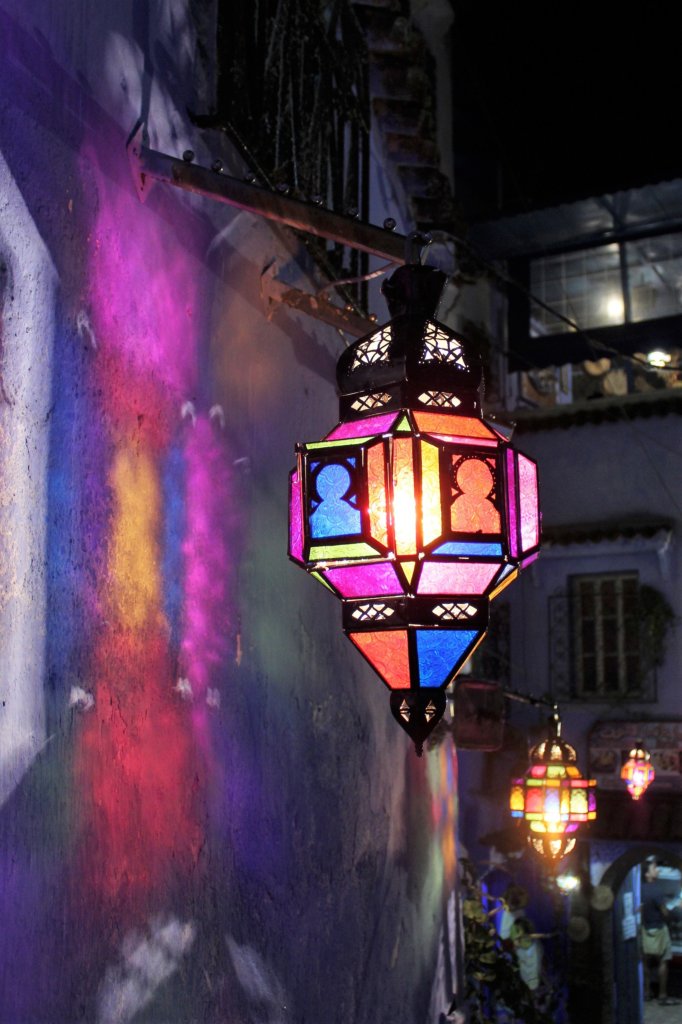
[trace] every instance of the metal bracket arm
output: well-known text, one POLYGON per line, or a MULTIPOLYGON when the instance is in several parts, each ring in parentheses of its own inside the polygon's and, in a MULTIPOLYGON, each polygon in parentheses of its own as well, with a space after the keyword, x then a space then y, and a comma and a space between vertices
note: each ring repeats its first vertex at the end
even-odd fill
POLYGON ((159 181, 227 204, 301 231, 401 264, 405 262, 406 238, 382 228, 338 214, 323 208, 226 175, 219 170, 211 170, 151 149, 145 143, 145 126, 139 123, 128 141, 127 148, 133 176, 139 197, 144 201, 155 182, 159 181))

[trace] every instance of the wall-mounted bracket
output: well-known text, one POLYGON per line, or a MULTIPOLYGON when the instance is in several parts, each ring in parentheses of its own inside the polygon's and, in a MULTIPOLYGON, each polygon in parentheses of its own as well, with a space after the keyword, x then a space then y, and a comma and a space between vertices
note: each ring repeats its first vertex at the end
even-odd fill
POLYGON ((294 287, 276 278, 278 267, 275 261, 263 270, 261 277, 261 295, 268 305, 269 317, 279 303, 283 303, 355 337, 362 337, 372 331, 375 326, 375 321, 364 317, 350 309, 340 307, 332 303, 325 292, 315 295, 294 287))
POLYGON ((126 144, 132 172, 139 198, 144 202, 155 182, 162 182, 227 204, 301 231, 374 255, 397 264, 405 263, 406 237, 330 210, 224 174, 221 170, 202 167, 188 160, 170 156, 148 148, 145 125, 139 122, 126 144))

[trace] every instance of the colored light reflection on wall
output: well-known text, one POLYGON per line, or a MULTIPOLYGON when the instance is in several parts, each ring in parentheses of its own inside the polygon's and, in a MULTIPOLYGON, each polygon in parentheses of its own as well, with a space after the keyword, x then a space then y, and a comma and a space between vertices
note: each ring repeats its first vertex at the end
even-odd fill
POLYGON ((443 742, 427 757, 427 774, 431 799, 431 817, 442 862, 443 880, 446 891, 450 891, 455 883, 457 859, 456 837, 458 813, 458 767, 456 750, 451 742, 443 742))

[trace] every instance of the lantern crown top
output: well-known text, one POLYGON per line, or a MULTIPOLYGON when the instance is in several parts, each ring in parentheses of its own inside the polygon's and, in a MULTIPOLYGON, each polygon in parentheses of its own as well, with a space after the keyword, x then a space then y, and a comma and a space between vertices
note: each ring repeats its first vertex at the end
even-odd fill
POLYGON ((391 318, 409 314, 433 317, 438 307, 447 278, 443 272, 434 267, 421 265, 416 263, 409 263, 400 267, 388 278, 384 280, 381 290, 386 300, 391 318))
POLYGON ((549 721, 548 736, 531 750, 530 759, 532 764, 577 764, 577 759, 576 749, 561 738, 561 722, 558 710, 555 705, 553 714, 549 721))
POLYGON ((650 761, 651 757, 650 753, 644 746, 641 740, 637 740, 629 753, 629 758, 640 761, 650 761))
POLYGON ((437 392, 442 403, 450 395, 459 414, 480 415, 480 389, 482 381, 482 362, 478 347, 438 320, 436 315, 442 291, 448 277, 437 268, 410 263, 398 268, 382 287, 392 319, 352 344, 341 355, 337 367, 337 380, 342 400, 342 419, 347 396, 364 396, 374 402, 382 395, 382 408, 429 405, 437 392))

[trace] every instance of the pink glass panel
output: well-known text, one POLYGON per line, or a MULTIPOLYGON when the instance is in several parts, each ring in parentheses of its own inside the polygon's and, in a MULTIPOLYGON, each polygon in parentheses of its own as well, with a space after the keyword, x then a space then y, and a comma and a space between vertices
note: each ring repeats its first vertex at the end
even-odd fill
POLYGON ((538 558, 538 553, 534 553, 520 562, 520 568, 522 569, 528 566, 538 558))
MULTIPOLYGON (((496 534, 501 531, 501 520, 499 512, 489 497, 494 487, 494 460, 470 458, 460 462, 456 471, 455 482, 459 492, 453 502, 451 510, 451 527, 454 532, 496 534)), ((458 458, 453 455, 453 462, 458 458)))
POLYGON ((408 650, 408 637, 406 629, 396 631, 349 633, 351 639, 391 689, 404 689, 410 687, 410 676, 408 650))
POLYGON ((507 487, 508 514, 509 526, 509 543, 510 553, 512 557, 518 557, 518 530, 517 499, 515 481, 515 453, 509 448, 506 453, 507 487))
POLYGON ((480 420, 476 418, 439 413, 415 412, 414 417, 420 432, 434 433, 448 435, 450 439, 454 436, 460 437, 483 438, 495 438, 495 434, 480 420))
POLYGON ((500 568, 500 563, 442 563, 426 562, 423 566, 417 593, 424 594, 455 595, 480 595, 484 592, 500 568))
POLYGON ((388 546, 387 508, 384 451, 385 452, 383 441, 368 448, 367 455, 367 473, 370 531, 373 538, 384 546, 388 546))
POLYGON ((336 587, 342 596, 347 598, 370 597, 375 596, 398 595, 404 593, 392 563, 383 562, 355 566, 343 567, 328 570, 325 574, 325 578, 336 587))
POLYGON ((524 553, 539 544, 539 521, 538 500, 537 465, 531 460, 519 453, 518 460, 520 503, 521 541, 521 548, 524 553))
POLYGON ((398 414, 395 412, 387 414, 349 421, 339 424, 323 440, 338 440, 348 438, 367 437, 377 433, 382 433, 390 430, 398 414))
POLYGON ((303 564, 303 529, 301 483, 297 470, 290 475, 290 490, 289 549, 291 557, 303 564))
POLYGON ((416 554, 416 528, 417 522, 413 464, 413 454, 412 437, 408 438, 396 438, 393 443, 393 516, 396 553, 400 555, 416 554))

